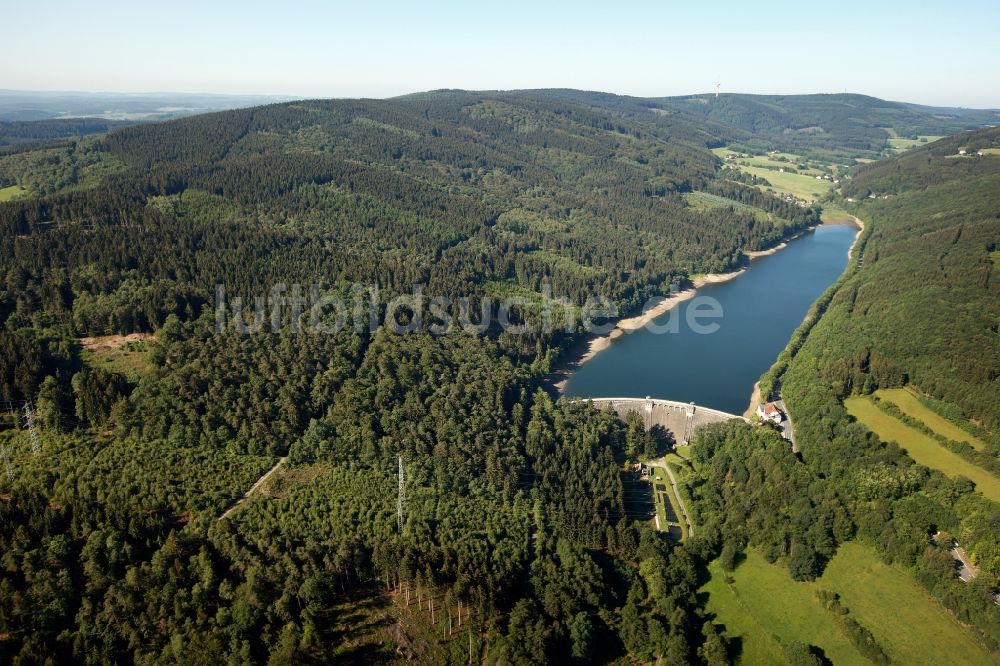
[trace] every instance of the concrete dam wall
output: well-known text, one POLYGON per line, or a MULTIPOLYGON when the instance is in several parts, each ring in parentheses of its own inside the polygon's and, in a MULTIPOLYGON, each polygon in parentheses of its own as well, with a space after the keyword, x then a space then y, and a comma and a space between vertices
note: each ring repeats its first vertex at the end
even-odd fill
POLYGON ((678 444, 688 444, 699 427, 705 424, 723 422, 744 417, 689 403, 649 398, 593 398, 589 400, 596 408, 603 410, 610 406, 623 420, 629 412, 636 411, 643 417, 647 431, 654 426, 661 426, 672 433, 678 444))

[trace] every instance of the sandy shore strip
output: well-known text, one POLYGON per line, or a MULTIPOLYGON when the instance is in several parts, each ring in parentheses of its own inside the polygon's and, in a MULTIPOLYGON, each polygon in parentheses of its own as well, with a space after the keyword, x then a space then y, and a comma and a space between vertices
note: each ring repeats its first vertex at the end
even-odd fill
POLYGON ((852 259, 859 240, 865 229, 865 225, 863 221, 852 214, 851 218, 853 219, 850 221, 859 227, 854 240, 848 251, 848 256, 849 260, 852 259))
POLYGON ((757 408, 761 402, 760 389, 760 381, 754 382, 754 384, 750 399, 749 407, 744 411, 743 416, 748 419, 751 419, 755 414, 757 408))
POLYGON ((704 274, 693 278, 691 287, 662 299, 638 315, 618 320, 613 330, 608 334, 587 336, 580 345, 568 354, 571 360, 563 364, 554 374, 556 381, 551 385, 559 394, 563 393, 571 375, 575 370, 611 345, 615 339, 641 329, 654 320, 673 309, 679 304, 695 297, 699 288, 709 284, 724 282, 735 278, 744 273, 746 268, 736 271, 719 274, 704 274))

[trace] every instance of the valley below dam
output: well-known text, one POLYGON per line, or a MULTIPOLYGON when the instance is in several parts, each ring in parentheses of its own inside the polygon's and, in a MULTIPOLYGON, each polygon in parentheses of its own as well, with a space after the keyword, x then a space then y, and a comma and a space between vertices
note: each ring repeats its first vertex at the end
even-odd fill
POLYGON ((823 224, 788 242, 786 247, 774 253, 754 258, 746 271, 728 281, 705 284, 699 288, 695 298, 685 300, 652 321, 653 326, 642 327, 616 337, 611 344, 575 369, 565 383, 563 393, 568 397, 650 397, 687 402, 741 415, 747 408, 755 382, 770 367, 818 297, 845 271, 850 249, 859 231, 854 224, 823 224), (701 332, 688 324, 690 307, 701 313, 709 312, 711 302, 713 298, 722 315, 717 318, 702 316, 696 320, 702 328, 701 332), (677 325, 666 332, 654 332, 654 326, 667 328, 673 316, 677 325), (714 332, 706 333, 703 327, 713 325, 714 332))

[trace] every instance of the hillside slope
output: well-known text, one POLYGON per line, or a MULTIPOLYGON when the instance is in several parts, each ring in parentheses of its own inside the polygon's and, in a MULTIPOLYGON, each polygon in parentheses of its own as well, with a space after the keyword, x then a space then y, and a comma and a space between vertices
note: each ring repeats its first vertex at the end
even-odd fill
MULTIPOLYGON (((119 663, 181 662, 194 651, 209 663, 390 662, 414 650, 426 661, 465 663, 469 652, 518 664, 579 654, 606 662, 628 657, 688 662, 716 632, 697 609, 695 554, 658 537, 619 473, 628 452, 657 449, 658 442, 585 405, 554 403, 539 387, 579 323, 516 334, 501 331, 493 299, 515 295, 524 306, 512 315, 540 325, 535 306, 549 298, 578 306, 599 295, 630 309, 689 274, 737 267, 745 250, 767 246, 815 220, 817 214, 734 182, 721 189, 754 203, 702 210, 688 206, 681 193, 717 184, 721 170, 700 129, 649 112, 637 116, 532 94, 441 92, 393 100, 303 101, 125 128, 108 135, 0 157, 0 178, 24 188, 0 209, 0 394, 19 408, 29 399, 37 406, 41 452, 15 422, 0 418, 0 446, 11 455, 13 477, 0 476, 0 545, 8 573, 0 584, 0 661, 119 663), (428 298, 447 295, 483 331, 401 335, 369 328, 366 305, 376 297, 376 319, 417 284, 428 298), (334 333, 336 313, 297 309, 295 285, 352 304, 342 327, 334 333), (285 454, 289 460, 233 513, 218 518, 285 454), (402 466, 405 504, 397 508, 398 468, 402 466), (84 353, 84 335, 110 351, 84 353), (216 284, 227 291, 219 327, 216 284)), ((412 323, 428 313, 416 306, 399 314, 397 323, 412 323)))

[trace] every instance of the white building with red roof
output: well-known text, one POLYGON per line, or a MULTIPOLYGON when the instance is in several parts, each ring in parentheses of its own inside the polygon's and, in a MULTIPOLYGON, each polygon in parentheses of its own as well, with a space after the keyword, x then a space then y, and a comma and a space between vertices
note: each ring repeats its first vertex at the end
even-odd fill
POLYGON ((770 421, 774 423, 781 423, 784 419, 784 413, 780 410, 774 402, 758 405, 757 412, 758 416, 764 421, 770 421))

